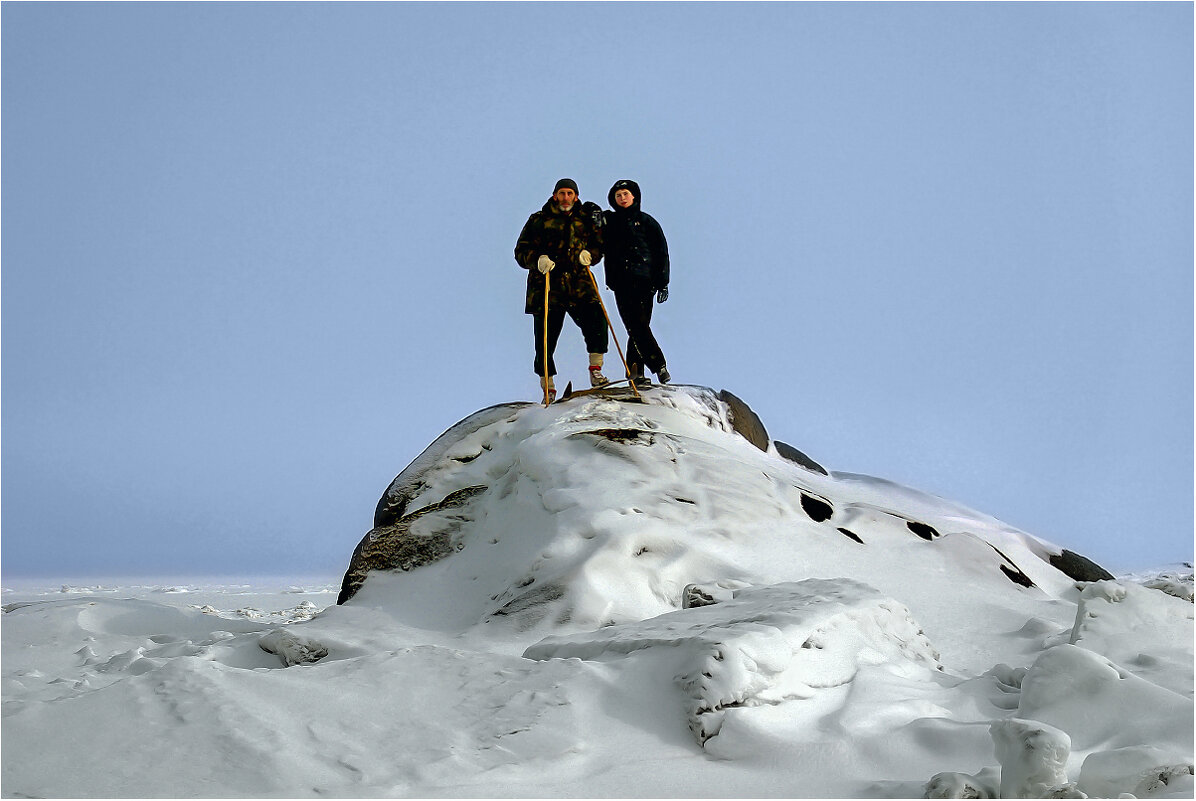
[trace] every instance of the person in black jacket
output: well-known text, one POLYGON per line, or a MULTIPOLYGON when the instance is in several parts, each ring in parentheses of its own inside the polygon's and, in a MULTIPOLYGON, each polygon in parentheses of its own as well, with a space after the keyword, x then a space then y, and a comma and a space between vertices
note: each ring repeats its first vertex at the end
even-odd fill
POLYGON ((614 292, 618 310, 628 334, 627 360, 632 379, 639 385, 650 383, 644 376, 644 367, 651 370, 663 385, 671 380, 663 353, 650 327, 653 295, 658 303, 667 301, 670 266, 666 239, 660 226, 654 218, 640 209, 641 195, 639 186, 635 181, 624 179, 616 182, 609 191, 607 198, 613 210, 604 212, 603 238, 606 250, 605 283, 614 292))

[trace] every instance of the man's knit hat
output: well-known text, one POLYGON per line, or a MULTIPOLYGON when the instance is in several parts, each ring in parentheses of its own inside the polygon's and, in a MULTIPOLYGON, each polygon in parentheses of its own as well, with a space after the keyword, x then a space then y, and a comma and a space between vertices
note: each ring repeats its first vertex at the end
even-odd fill
POLYGON ((579 194, 578 184, 572 179, 568 178, 562 178, 556 182, 553 192, 554 195, 563 188, 568 188, 573 190, 577 194, 579 194))

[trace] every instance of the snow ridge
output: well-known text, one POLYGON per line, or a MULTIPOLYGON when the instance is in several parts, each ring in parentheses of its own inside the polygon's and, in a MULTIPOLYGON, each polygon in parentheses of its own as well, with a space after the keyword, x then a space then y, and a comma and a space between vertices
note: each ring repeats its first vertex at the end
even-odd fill
POLYGON ((646 649, 668 648, 679 663, 675 681, 684 693, 690 729, 702 744, 719 733, 727 708, 779 703, 810 697, 818 690, 843 686, 852 680, 860 664, 889 664, 894 671, 941 669, 937 654, 905 608, 863 584, 846 579, 812 580, 739 590, 730 601, 669 613, 641 622, 614 626, 582 635, 549 637, 523 652, 530 659, 576 658, 591 661, 624 657, 646 649))

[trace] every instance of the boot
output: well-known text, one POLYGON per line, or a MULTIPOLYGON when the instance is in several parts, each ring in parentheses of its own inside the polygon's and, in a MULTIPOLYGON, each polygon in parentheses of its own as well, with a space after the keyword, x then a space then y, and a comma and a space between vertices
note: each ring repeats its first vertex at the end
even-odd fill
POLYGON ((645 376, 644 369, 644 364, 633 362, 629 365, 630 379, 637 388, 651 386, 651 380, 645 376))
POLYGON ((603 362, 603 354, 599 353, 590 353, 589 358, 590 362, 589 371, 591 387, 595 388, 604 386, 609 383, 609 379, 601 373, 603 362))
POLYGON ((555 389, 553 377, 549 376, 540 378, 541 387, 550 403, 556 399, 556 389, 555 389))
POLYGON ((657 378, 661 384, 667 384, 672 380, 666 366, 662 365, 662 367, 656 372, 657 378))

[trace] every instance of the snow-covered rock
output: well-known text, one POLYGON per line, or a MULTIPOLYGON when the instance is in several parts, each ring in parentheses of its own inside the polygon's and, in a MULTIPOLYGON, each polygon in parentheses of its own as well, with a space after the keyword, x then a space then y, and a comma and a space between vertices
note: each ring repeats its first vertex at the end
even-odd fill
POLYGON ((264 651, 277 655, 282 661, 285 666, 314 663, 328 655, 328 648, 321 644, 308 638, 298 636, 291 632, 284 629, 277 629, 259 639, 259 646, 264 651))
POLYGON ((1035 798, 1058 797, 1056 793, 1068 784, 1066 767, 1071 747, 1070 737, 1063 731, 1036 721, 1011 718, 993 722, 991 730, 1001 768, 1000 798, 1035 798))
POLYGON ((975 777, 953 772, 947 772, 936 775, 927 783, 921 797, 931 799, 992 799, 999 798, 1000 782, 1000 771, 995 768, 987 768, 975 777))
MULTIPOLYGON (((374 529, 363 537, 346 573, 341 603, 364 591, 362 603, 388 605, 387 599, 369 588, 383 573, 401 573, 420 606, 454 606, 459 626, 508 625, 545 634, 641 620, 685 607, 687 586, 735 582, 760 586, 786 581, 844 576, 864 582, 918 610, 931 576, 952 580, 959 619, 972 619, 977 605, 987 607, 993 594, 1045 602, 1074 595, 1074 580, 1050 563, 1062 550, 972 510, 881 480, 852 474, 820 473, 781 455, 755 417, 742 435, 751 409, 733 394, 699 387, 667 386, 644 391, 644 404, 617 393, 584 396, 548 407, 507 404, 480 411, 450 428, 394 480, 379 503, 374 529)), ((418 625, 419 609, 391 609, 418 625)))

